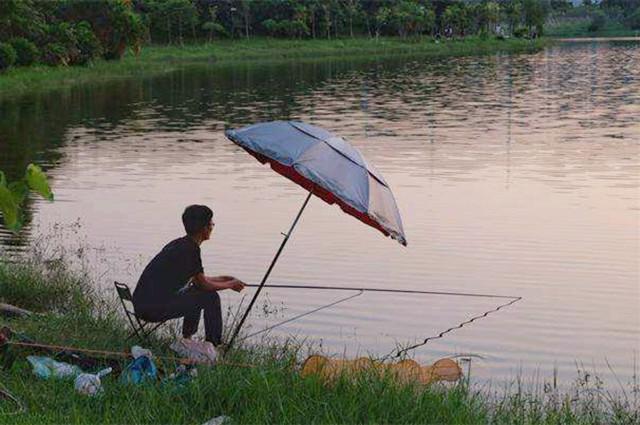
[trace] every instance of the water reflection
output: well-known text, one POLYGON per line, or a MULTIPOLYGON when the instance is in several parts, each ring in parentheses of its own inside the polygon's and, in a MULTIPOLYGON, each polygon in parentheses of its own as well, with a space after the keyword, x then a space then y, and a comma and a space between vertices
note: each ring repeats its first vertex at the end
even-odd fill
MULTIPOLYGON (((523 295, 523 303, 416 351, 419 360, 459 352, 475 352, 486 358, 475 373, 496 378, 507 376, 522 362, 525 370, 560 368, 562 376, 572 376, 575 358, 598 365, 606 374, 605 356, 621 376, 631 376, 633 352, 640 338, 639 239, 640 46, 636 43, 558 45, 538 54, 428 60, 422 58, 196 67, 161 76, 86 86, 0 104, 0 168, 17 177, 31 160, 44 164, 53 178, 58 200, 52 205, 35 200, 29 205, 28 230, 18 238, 0 233, 4 249, 18 249, 31 241, 33 232, 53 222, 81 221, 89 244, 112 246, 105 288, 115 279, 134 281, 144 263, 164 242, 180 233, 179 213, 188 202, 211 203, 218 217, 215 240, 203 249, 207 271, 237 274, 249 281, 258 281, 304 195, 299 188, 265 168, 223 137, 222 129, 270 119, 302 119, 333 130, 351 140, 385 176, 397 198, 410 244, 403 250, 321 201, 313 201, 273 276, 274 282, 470 291, 523 295)), ((309 337, 334 351, 389 353, 396 345, 418 340, 495 306, 486 300, 396 298, 367 296, 288 325, 279 332, 309 337)), ((336 299, 340 295, 273 291, 268 296, 282 310, 273 317, 254 317, 254 329, 336 299)))

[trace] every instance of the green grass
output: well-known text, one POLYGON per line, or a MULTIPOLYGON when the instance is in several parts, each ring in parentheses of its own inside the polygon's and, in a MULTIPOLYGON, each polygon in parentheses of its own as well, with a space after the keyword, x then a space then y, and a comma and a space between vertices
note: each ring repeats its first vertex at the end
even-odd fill
POLYGON ((329 40, 288 40, 264 38, 245 40, 223 40, 205 44, 178 46, 151 46, 144 48, 138 57, 129 52, 120 60, 108 62, 100 60, 84 67, 50 67, 41 65, 21 68, 12 68, 0 76, 0 99, 57 89, 85 83, 92 83, 121 78, 133 78, 145 74, 170 72, 184 66, 196 64, 209 64, 214 65, 250 61, 264 61, 321 60, 344 57, 352 58, 357 57, 362 58, 395 55, 415 55, 436 56, 485 54, 499 52, 528 52, 540 49, 549 42, 541 39, 534 41, 514 39, 507 40, 485 39, 470 37, 463 41, 452 41, 437 43, 430 39, 404 40, 397 38, 386 38, 374 39, 364 38, 329 40))
MULTIPOLYGON (((20 399, 26 410, 16 414, 10 414, 15 408, 7 400, 0 400, 0 423, 23 424, 44 423, 202 423, 215 416, 226 415, 235 423, 406 423, 469 424, 485 423, 508 424, 588 424, 609 423, 630 424, 638 422, 638 387, 630 389, 628 397, 609 397, 604 389, 592 386, 584 378, 573 392, 561 393, 554 386, 538 391, 524 391, 520 385, 501 394, 472 390, 466 380, 454 385, 435 385, 425 388, 398 385, 386 377, 365 374, 328 385, 313 377, 302 378, 298 372, 298 363, 303 347, 282 343, 266 343, 261 345, 240 347, 229 354, 225 360, 252 365, 248 367, 227 366, 199 367, 197 376, 187 383, 160 382, 136 386, 122 384, 112 375, 103 379, 104 394, 96 399, 74 393, 72 381, 40 380, 32 374, 22 347, 9 347, 17 358, 10 370, 0 370, 0 386, 20 399)), ((17 263, 0 263, 0 301, 41 311, 40 315, 17 319, 0 319, 1 325, 6 325, 41 342, 86 348, 124 351, 132 344, 126 340, 127 329, 113 300, 98 299, 95 292, 79 288, 78 283, 89 284, 83 272, 38 258, 17 263), (41 298, 31 299, 30 294, 41 298)), ((155 354, 166 354, 167 336, 161 336, 150 344, 155 354)), ((170 371, 176 365, 164 362, 163 366, 170 371)))

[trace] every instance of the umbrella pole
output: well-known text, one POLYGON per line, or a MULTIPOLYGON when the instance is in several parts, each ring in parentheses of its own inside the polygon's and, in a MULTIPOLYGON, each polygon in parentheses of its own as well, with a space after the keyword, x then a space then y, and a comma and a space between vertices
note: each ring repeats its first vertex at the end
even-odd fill
POLYGON ((258 296, 265 284, 273 268, 291 235, 304 210, 308 203, 314 191, 310 191, 302 206, 294 220, 289 230, 286 234, 283 233, 284 238, 272 261, 255 293, 242 318, 236 327, 230 340, 227 346, 227 351, 231 348, 241 328, 248 316, 258 296))

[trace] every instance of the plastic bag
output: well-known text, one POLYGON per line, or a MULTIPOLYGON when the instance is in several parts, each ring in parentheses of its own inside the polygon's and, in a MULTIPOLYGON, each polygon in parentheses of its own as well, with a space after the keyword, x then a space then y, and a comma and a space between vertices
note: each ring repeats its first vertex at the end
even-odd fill
POLYGON ((217 352, 213 344, 207 341, 198 341, 185 338, 178 340, 171 344, 170 348, 179 355, 193 361, 198 363, 214 365, 217 358, 217 352))
POLYGON ((120 376, 120 381, 124 383, 129 383, 138 384, 156 380, 157 376, 157 369, 153 361, 146 356, 142 356, 138 357, 131 363, 127 367, 120 376))
POLYGON ((48 357, 42 356, 27 356, 27 359, 33 368, 33 373, 40 378, 47 379, 52 377, 55 378, 70 378, 75 377, 83 372, 79 367, 62 362, 56 361, 48 357))
POLYGON ((142 347, 136 345, 131 348, 131 353, 135 360, 136 359, 141 356, 145 356, 152 360, 153 356, 153 355, 151 351, 142 347))
POLYGON ((75 380, 74 385, 75 389, 81 394, 90 396, 94 396, 102 392, 101 380, 100 378, 108 374, 112 371, 112 368, 108 368, 103 370, 96 374, 83 373, 77 376, 75 380))
POLYGON ((193 367, 188 367, 184 365, 179 365, 176 369, 176 371, 170 374, 163 379, 163 383, 172 383, 182 385, 189 383, 193 378, 197 377, 197 369, 193 367))
POLYGON ((211 419, 203 424, 201 425, 221 425, 230 421, 231 418, 227 416, 222 415, 222 416, 215 417, 211 419))

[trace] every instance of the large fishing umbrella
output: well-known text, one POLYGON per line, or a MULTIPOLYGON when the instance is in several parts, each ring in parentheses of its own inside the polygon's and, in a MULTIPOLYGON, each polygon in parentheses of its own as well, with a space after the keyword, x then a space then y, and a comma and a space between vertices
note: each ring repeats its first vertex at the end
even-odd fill
POLYGON ((296 121, 274 121, 252 125, 238 129, 227 130, 225 134, 229 139, 243 148, 262 163, 268 163, 272 169, 303 187, 309 192, 288 233, 284 235, 282 243, 242 318, 235 330, 229 344, 231 346, 258 296, 308 202, 312 194, 331 204, 338 204, 343 211, 406 246, 406 240, 399 212, 391 190, 382 176, 372 165, 367 162, 361 153, 342 138, 316 126, 296 121))

